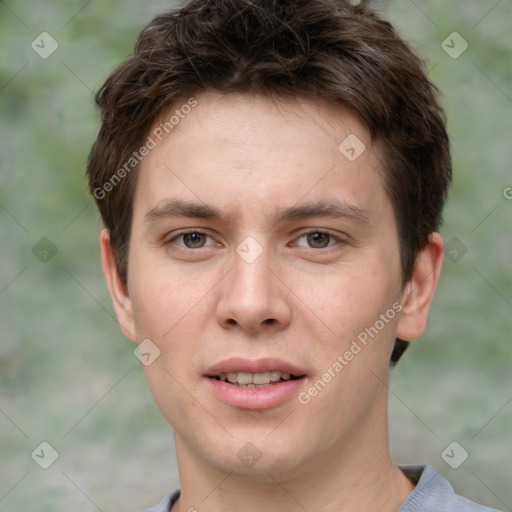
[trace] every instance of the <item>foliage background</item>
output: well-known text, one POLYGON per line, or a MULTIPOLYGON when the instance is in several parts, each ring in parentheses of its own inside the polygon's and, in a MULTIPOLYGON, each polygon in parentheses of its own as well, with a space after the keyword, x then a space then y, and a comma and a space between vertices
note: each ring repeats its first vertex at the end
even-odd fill
MULTIPOLYGON (((99 124, 91 96, 110 72, 130 52, 140 28, 156 14, 173 5, 162 0, 0 1, 0 326, 0 511, 136 511, 159 500, 162 495, 178 486, 171 429, 161 417, 149 393, 132 344, 122 339, 100 269, 97 238, 100 226, 84 177, 86 158, 99 124), (46 471, 36 465, 30 454, 44 440, 58 451, 58 460, 46 471), (60 46, 48 59, 42 59, 31 49, 31 43, 42 31, 48 31, 60 46), (46 263, 36 258, 31 248, 46 236, 58 250, 46 263)), ((455 236, 468 252, 456 263, 446 259, 427 334, 411 347, 391 376, 390 415, 392 453, 398 463, 430 463, 445 475, 460 494, 502 510, 512 510, 511 473, 512 364, 511 355, 511 200, 505 197, 511 184, 511 2, 507 0, 473 0, 433 1, 391 0, 377 5, 427 61, 431 76, 443 92, 453 149, 455 177, 442 231, 447 242, 455 236), (468 451, 470 457, 455 471, 439 455, 454 440, 468 451), (455 30, 470 44, 460 58, 452 59, 440 45, 455 30)))

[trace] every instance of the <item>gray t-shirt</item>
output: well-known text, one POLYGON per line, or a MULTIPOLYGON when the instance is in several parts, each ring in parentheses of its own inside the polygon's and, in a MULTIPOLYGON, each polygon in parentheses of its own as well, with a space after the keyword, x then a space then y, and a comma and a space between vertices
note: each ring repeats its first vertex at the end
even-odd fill
MULTIPOLYGON (((404 473, 416 486, 414 490, 397 512, 500 512, 494 509, 477 504, 463 497, 456 495, 453 489, 447 480, 443 477, 432 467, 428 465, 419 465, 415 466, 399 466, 404 473)), ((177 501, 180 495, 180 490, 178 489, 168 495, 158 504, 154 507, 146 509, 140 512, 170 512, 172 507, 177 501)))

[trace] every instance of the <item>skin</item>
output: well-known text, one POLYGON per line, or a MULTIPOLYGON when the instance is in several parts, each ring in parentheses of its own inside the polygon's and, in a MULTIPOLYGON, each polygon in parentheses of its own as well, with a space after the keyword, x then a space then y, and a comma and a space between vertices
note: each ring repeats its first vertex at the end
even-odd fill
POLYGON ((317 511, 396 511, 415 487, 391 461, 388 444, 387 391, 389 360, 396 336, 409 341, 422 335, 442 265, 443 241, 436 232, 418 258, 412 279, 402 288, 397 230, 391 203, 385 192, 378 144, 373 144, 363 125, 348 112, 309 100, 270 100, 259 96, 204 94, 197 96, 198 104, 142 162, 135 195, 127 287, 120 281, 106 229, 101 236, 103 268, 122 331, 136 343, 149 338, 160 349, 160 357, 144 368, 150 388, 161 411, 174 430, 182 494, 173 511, 317 511), (278 406, 256 411, 229 406, 215 397, 205 382, 204 374, 211 365, 235 356, 253 360, 265 357, 279 358, 300 367, 305 374, 300 391, 308 390, 349 347, 358 334, 371 326, 399 300, 403 308, 308 404, 301 404, 295 395, 278 406), (328 202, 336 199, 358 209, 360 216, 298 218, 275 223, 277 213, 287 208, 311 202, 328 202), (229 218, 229 223, 220 220, 158 214, 172 198, 213 206, 229 218), (366 150, 351 163, 337 148, 351 132, 364 142, 366 150), (238 255, 236 247, 248 236, 255 238, 263 252, 250 264, 238 255), (246 466, 236 453, 250 441, 262 456, 252 467, 246 466), (203 247, 187 248, 184 237, 175 238, 182 228, 194 228, 206 234, 193 239, 203 247), (333 236, 309 236, 321 230, 333 236))

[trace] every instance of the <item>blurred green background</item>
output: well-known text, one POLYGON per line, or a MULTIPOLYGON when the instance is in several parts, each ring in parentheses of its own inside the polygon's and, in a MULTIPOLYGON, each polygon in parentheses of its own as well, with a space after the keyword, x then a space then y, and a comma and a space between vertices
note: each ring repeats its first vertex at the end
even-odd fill
MULTIPOLYGON (((178 485, 171 429, 161 417, 147 389, 141 365, 133 354, 134 346, 120 334, 101 271, 97 238, 101 227, 84 179, 86 158, 99 124, 92 97, 109 72, 130 53, 140 28, 155 15, 174 5, 167 1, 12 1, 0 3, 0 326, 0 512, 52 511, 135 511, 152 504, 178 485), (44 440, 58 452, 58 459, 46 471, 36 464, 44 440), (37 36, 47 31, 59 46, 54 53, 42 59, 31 46, 33 40, 39 53, 50 52, 52 41, 37 36)), ((442 233, 452 253, 446 260, 426 336, 413 344, 392 374, 390 386, 390 422, 392 451, 397 464, 430 463, 448 478, 459 494, 502 510, 512 510, 512 460, 511 255, 512 181, 511 2, 507 0, 463 0, 443 1, 398 0, 375 4, 427 61, 431 77, 442 90, 452 140, 455 176, 442 233), (457 441, 470 456, 459 468, 453 470, 440 455, 452 441, 457 441), (459 57, 452 58, 464 43, 451 33, 457 32, 469 46, 459 57)), ((43 446, 46 462, 51 451, 43 446)))

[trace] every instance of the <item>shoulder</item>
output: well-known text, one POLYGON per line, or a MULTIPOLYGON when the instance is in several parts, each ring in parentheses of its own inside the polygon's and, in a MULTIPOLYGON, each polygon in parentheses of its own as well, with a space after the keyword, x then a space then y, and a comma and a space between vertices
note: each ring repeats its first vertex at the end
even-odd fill
POLYGON ((177 489, 164 497, 159 503, 152 507, 144 509, 140 512, 170 512, 172 507, 178 499, 180 495, 180 491, 181 490, 177 489))
POLYGON ((448 481, 431 466, 426 465, 424 466, 401 466, 400 468, 417 486, 398 512, 500 512, 494 509, 474 503, 468 499, 457 495, 448 481))

